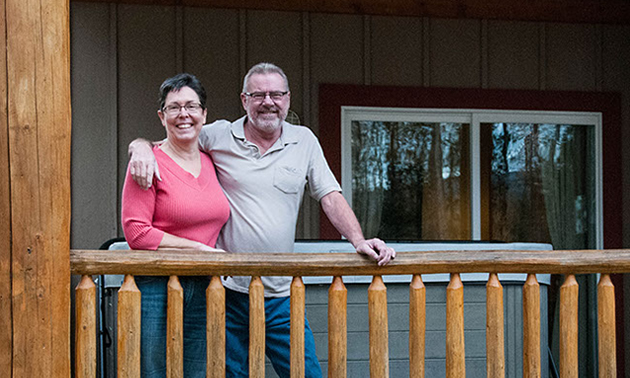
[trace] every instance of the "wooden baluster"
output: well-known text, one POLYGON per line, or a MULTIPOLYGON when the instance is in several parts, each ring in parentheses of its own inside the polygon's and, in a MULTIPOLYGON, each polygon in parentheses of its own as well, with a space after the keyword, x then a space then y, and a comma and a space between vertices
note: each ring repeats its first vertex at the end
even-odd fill
POLYGON ((487 319, 486 338, 487 368, 487 378, 501 378, 505 377, 505 363, 504 340, 504 318, 503 295, 503 288, 496 273, 491 273, 486 286, 486 315, 487 319))
POLYGON ((338 276, 334 278, 329 290, 328 325, 328 378, 345 378, 347 375, 347 290, 341 277, 338 276))
POLYGON ((560 333, 559 337, 560 341, 560 378, 578 377, 578 293, 579 287, 574 275, 567 275, 564 283, 560 289, 560 313, 559 315, 560 333))
POLYGON ((459 273, 452 273, 449 284, 447 287, 446 320, 446 378, 458 378, 465 377, 465 355, 464 332, 464 300, 463 285, 459 273))
POLYGON ((183 289, 177 276, 173 275, 169 279, 167 287, 167 322, 166 363, 166 378, 183 378, 183 289))
POLYGON ((225 330, 226 326, 225 313, 225 289, 222 284, 220 276, 213 276, 206 292, 207 314, 207 326, 206 330, 207 344, 207 369, 206 376, 209 378, 225 378, 225 330))
POLYGON ((612 378, 617 377, 616 362, 615 305, 614 287, 608 274, 602 274, 598 286, 598 331, 599 371, 599 378, 612 378))
POLYGON ((264 295, 264 286, 259 276, 253 276, 249 288, 249 319, 250 325, 249 366, 250 378, 260 378, 264 377, 265 371, 265 318, 264 295))
POLYGON ((540 337, 540 287, 535 274, 528 274, 527 279, 523 286, 523 377, 541 377, 541 356, 540 352, 541 348, 540 337))
POLYGON ((415 274, 410 285, 409 316, 409 353, 410 377, 414 377, 422 378, 425 374, 425 341, 426 319, 426 289, 420 274, 415 274))
POLYGON ((76 289, 76 323, 75 346, 75 353, 76 357, 75 364, 75 372, 76 378, 94 378, 96 375, 96 318, 96 288, 91 277, 84 275, 76 289))
POLYGON ((381 276, 374 276, 371 284, 368 289, 369 328, 370 358, 370 377, 374 378, 389 377, 388 333, 387 300, 386 286, 384 284, 381 276))
POLYGON ((141 320, 141 294, 132 275, 126 275, 123 283, 118 292, 118 317, 117 321, 118 343, 117 356, 118 378, 139 378, 140 376, 141 320))
POLYGON ((304 359, 305 351, 304 341, 305 315, 305 287, 301 277, 294 277, 291 285, 290 308, 291 313, 290 318, 290 370, 292 378, 303 378, 305 375, 305 363, 304 359))

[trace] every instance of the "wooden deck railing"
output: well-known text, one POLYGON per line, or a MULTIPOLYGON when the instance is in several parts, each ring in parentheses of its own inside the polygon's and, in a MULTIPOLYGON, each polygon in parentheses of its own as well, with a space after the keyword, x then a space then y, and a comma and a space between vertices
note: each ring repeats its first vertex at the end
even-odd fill
POLYGON ((72 250, 71 255, 71 273, 84 276, 77 288, 76 377, 95 377, 96 371, 95 286, 90 276, 98 274, 125 274, 125 279, 118 296, 118 377, 139 377, 140 359, 140 293, 134 282, 133 275, 152 275, 169 276, 167 365, 170 377, 182 377, 182 291, 177 276, 194 275, 213 275, 207 291, 207 309, 208 377, 225 377, 225 291, 218 277, 224 275, 252 276, 250 291, 250 377, 264 377, 265 321, 262 275, 281 275, 294 277, 291 288, 291 377, 304 377, 304 316, 305 290, 301 276, 335 276, 329 290, 328 327, 329 346, 328 377, 346 377, 346 326, 347 292, 341 277, 345 275, 374 276, 368 291, 370 356, 370 377, 389 377, 387 300, 382 275, 413 274, 409 297, 409 347, 410 377, 423 377, 425 358, 425 290, 421 274, 450 273, 450 282, 447 288, 446 331, 446 377, 465 377, 463 289, 460 273, 490 273, 487 285, 487 317, 486 352, 488 377, 505 377, 503 303, 503 289, 496 273, 528 273, 523 289, 523 376, 529 377, 541 376, 539 287, 535 273, 565 274, 565 280, 560 290, 560 377, 578 377, 578 286, 574 274, 601 273, 598 292, 599 377, 616 377, 614 289, 609 274, 630 272, 630 250, 534 251, 431 251, 399 253, 395 261, 382 268, 360 256, 349 253, 285 254, 212 254, 195 251, 163 251, 157 252, 72 250))

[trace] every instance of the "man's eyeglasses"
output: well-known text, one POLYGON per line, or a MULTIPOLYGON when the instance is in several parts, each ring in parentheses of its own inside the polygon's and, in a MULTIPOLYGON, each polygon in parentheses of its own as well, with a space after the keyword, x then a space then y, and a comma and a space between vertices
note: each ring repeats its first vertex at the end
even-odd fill
POLYGON ((282 100, 284 96, 288 94, 288 91, 274 91, 270 92, 252 92, 254 93, 245 92, 244 94, 252 99, 257 102, 262 102, 266 97, 268 95, 272 101, 278 101, 282 100))
POLYGON ((197 103, 189 103, 184 105, 172 104, 168 105, 163 108, 163 112, 170 116, 174 116, 179 114, 182 108, 186 110, 188 114, 197 114, 201 112, 202 106, 197 103))

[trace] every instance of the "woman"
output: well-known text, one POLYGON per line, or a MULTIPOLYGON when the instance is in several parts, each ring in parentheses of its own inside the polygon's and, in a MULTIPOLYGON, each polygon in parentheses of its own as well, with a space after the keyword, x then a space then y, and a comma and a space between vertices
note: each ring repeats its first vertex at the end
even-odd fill
MULTIPOLYGON (((220 230, 229 217, 229 204, 218 182, 212 160, 198 149, 198 137, 207 115, 205 90, 197 78, 189 74, 180 74, 164 81, 160 88, 160 105, 158 115, 166 131, 167 137, 164 143, 153 148, 160 169, 161 181, 156 180, 146 192, 133 182, 128 168, 122 195, 122 223, 125 236, 131 248, 140 250, 173 249, 197 249, 210 252, 223 252, 214 248, 220 230)), ((142 294, 141 361, 142 377, 166 377, 166 337, 167 277, 137 276, 136 283, 142 294)), ((206 367, 206 311, 205 292, 209 282, 208 277, 181 277, 180 281, 184 291, 184 377, 205 377, 206 367)))

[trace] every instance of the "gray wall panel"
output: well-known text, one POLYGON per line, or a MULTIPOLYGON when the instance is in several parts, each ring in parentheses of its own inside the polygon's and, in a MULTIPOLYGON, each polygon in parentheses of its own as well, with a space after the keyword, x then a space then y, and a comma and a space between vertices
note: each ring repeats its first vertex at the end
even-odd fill
POLYGON ((546 47, 547 69, 546 76, 548 90, 597 90, 597 66, 599 41, 595 25, 571 24, 549 24, 546 31, 546 47))
POLYGON ((362 84, 364 79, 363 20, 360 16, 343 15, 312 14, 310 18, 310 63, 309 67, 311 75, 311 116, 313 129, 318 132, 318 87, 320 83, 343 83, 362 84))
POLYGON ((481 31, 480 20, 431 19, 430 24, 430 85, 438 87, 481 87, 481 31))
POLYGON ((172 7, 121 5, 118 8, 118 59, 119 63, 118 78, 118 121, 119 193, 122 188, 127 164, 127 146, 134 138, 143 137, 153 141, 165 138, 165 132, 157 114, 158 106, 157 102, 159 86, 165 78, 172 76, 178 72, 176 45, 176 9, 172 7))
POLYGON ((95 249, 99 247, 103 241, 116 236, 118 220, 117 201, 117 136, 115 108, 116 104, 116 78, 112 74, 115 69, 115 60, 110 59, 113 37, 110 28, 110 5, 101 3, 79 3, 71 2, 71 36, 72 114, 72 195, 71 244, 73 248, 95 249))
POLYGON ((490 88, 527 89, 539 89, 539 26, 535 23, 494 21, 488 23, 488 84, 490 88))
POLYGON ((371 23, 371 39, 369 56, 371 60, 371 84, 382 85, 423 86, 423 52, 422 35, 423 29, 422 20, 417 18, 389 17, 373 17, 371 23))
POLYGON ((197 76, 201 81, 206 89, 208 97, 208 122, 217 119, 226 119, 233 120, 244 114, 239 97, 242 85, 239 67, 240 59, 238 38, 239 32, 239 12, 235 10, 212 9, 202 8, 183 8, 183 47, 178 47, 183 49, 184 70, 197 76))
POLYGON ((363 82, 363 61, 364 57, 363 42, 363 19, 358 16, 345 15, 313 14, 310 21, 311 31, 311 73, 313 83, 331 82, 336 83, 352 83, 359 84, 363 82))
POLYGON ((281 67, 290 80, 291 98, 291 109, 299 115, 303 115, 302 102, 302 74, 303 70, 302 63, 302 14, 297 12, 247 11, 247 68, 262 61, 274 63, 281 67))

